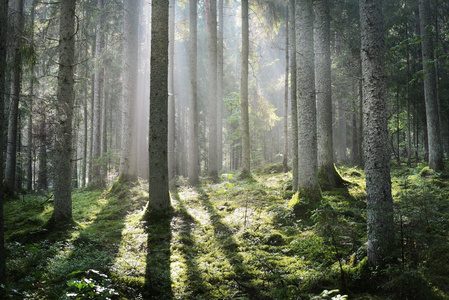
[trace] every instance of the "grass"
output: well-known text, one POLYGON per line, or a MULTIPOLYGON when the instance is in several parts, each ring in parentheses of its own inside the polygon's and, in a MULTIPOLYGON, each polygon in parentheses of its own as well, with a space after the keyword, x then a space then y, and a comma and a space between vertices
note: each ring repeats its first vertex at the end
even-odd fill
POLYGON ((330 299, 338 294, 346 294, 352 299, 449 299, 449 242, 447 238, 449 211, 449 182, 444 175, 427 170, 423 166, 415 169, 401 168, 392 170, 393 194, 395 202, 396 235, 398 242, 398 262, 378 275, 366 265, 366 213, 364 172, 355 168, 343 167, 339 170, 345 180, 352 183, 346 187, 323 192, 323 199, 307 216, 307 220, 299 217, 288 205, 291 196, 286 198, 286 190, 291 182, 291 174, 268 172, 253 176, 252 180, 241 181, 231 174, 223 174, 219 183, 204 182, 200 187, 191 187, 181 177, 171 192, 173 210, 162 215, 145 215, 148 197, 146 181, 133 184, 116 183, 107 191, 74 190, 73 207, 74 225, 62 230, 50 229, 45 227, 52 214, 52 202, 45 202, 46 197, 27 195, 20 199, 8 201, 5 206, 9 286, 8 295, 21 299, 158 299, 330 299))

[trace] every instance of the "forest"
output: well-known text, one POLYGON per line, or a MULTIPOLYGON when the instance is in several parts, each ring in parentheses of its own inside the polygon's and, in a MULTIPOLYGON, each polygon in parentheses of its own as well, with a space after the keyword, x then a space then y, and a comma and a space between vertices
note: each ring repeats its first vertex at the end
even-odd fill
POLYGON ((0 13, 0 299, 335 299, 449 299, 449 0, 44 0, 1 0, 0 13))

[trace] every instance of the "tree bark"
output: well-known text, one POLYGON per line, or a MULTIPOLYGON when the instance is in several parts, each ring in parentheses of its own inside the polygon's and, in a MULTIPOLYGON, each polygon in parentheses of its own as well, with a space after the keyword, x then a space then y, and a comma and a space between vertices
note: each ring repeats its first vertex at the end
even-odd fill
POLYGON ((222 170, 223 164, 223 101, 223 81, 224 73, 223 64, 224 36, 224 25, 223 0, 218 0, 218 13, 219 27, 218 31, 217 66, 217 129, 217 153, 218 171, 222 170))
POLYGON ((438 108, 437 87, 434 58, 432 34, 431 30, 432 26, 430 10, 430 0, 419 0, 420 31, 422 39, 421 43, 422 47, 422 56, 424 76, 424 86, 425 100, 429 153, 429 167, 437 171, 441 171, 444 170, 444 156, 441 142, 440 129, 440 120, 438 108))
POLYGON ((168 147, 167 143, 168 137, 168 51, 169 44, 168 33, 168 26, 169 4, 167 0, 153 0, 152 6, 151 52, 151 71, 150 94, 149 143, 149 205, 148 207, 150 211, 166 209, 170 207, 170 199, 168 186, 169 182, 168 175, 168 147))
MULTIPOLYGON (((4 132, 4 126, 5 96, 6 88, 5 84, 6 74, 6 70, 7 26, 0 26, 0 183, 2 183, 4 178, 3 167, 4 132)), ((4 232, 4 214, 3 210, 4 204, 4 198, 3 185, 0 188, 0 284, 6 285, 6 264, 5 255, 4 232)), ((8 0, 0 2, 0 24, 8 24, 8 0)))
POLYGON ((100 188, 105 186, 105 181, 103 177, 101 157, 102 141, 101 131, 102 117, 103 88, 104 80, 104 69, 101 65, 101 55, 104 43, 102 30, 104 21, 103 4, 103 0, 98 0, 97 7, 101 14, 97 22, 95 46, 95 65, 97 70, 94 75, 94 94, 93 117, 92 165, 92 180, 89 184, 94 187, 100 188))
POLYGON ((129 0, 124 2, 124 38, 123 49, 122 66, 124 74, 122 84, 122 119, 123 123, 122 130, 120 173, 121 179, 127 181, 133 181, 137 180, 137 166, 136 161, 137 149, 133 148, 136 129, 134 126, 137 98, 138 61, 138 38, 139 12, 139 0, 129 0))
POLYGON ((374 266, 384 266, 387 259, 391 258, 394 247, 394 235, 393 204, 391 190, 390 167, 390 156, 388 147, 387 114, 386 92, 384 66, 384 48, 382 0, 360 0, 361 34, 361 55, 362 59, 364 122, 365 164, 367 200, 367 230, 368 262, 374 266))
POLYGON ((285 54, 286 63, 285 78, 285 88, 283 108, 283 114, 284 118, 283 123, 284 145, 283 154, 283 172, 286 173, 288 172, 288 96, 289 86, 288 82, 289 74, 289 28, 288 24, 289 14, 289 8, 287 4, 286 13, 286 20, 287 18, 286 27, 286 38, 285 43, 286 41, 285 54))
POLYGON ((190 85, 189 108, 189 161, 188 172, 189 180, 192 185, 197 185, 199 182, 199 158, 198 135, 198 107, 197 74, 197 0, 189 0, 189 67, 190 85))
POLYGON ((60 5, 60 29, 59 52, 59 68, 57 98, 57 121, 55 145, 54 210, 53 215, 55 223, 69 223, 72 219, 72 203, 71 196, 72 166, 72 126, 74 99, 74 60, 75 38, 75 12, 76 2, 72 0, 61 0, 60 5))
POLYGON ((343 181, 341 177, 336 171, 334 166, 332 130, 332 103, 331 68, 330 35, 330 17, 329 0, 314 0, 313 5, 315 14, 314 27, 315 70, 315 80, 317 108, 317 151, 319 175, 322 182, 332 188, 343 185, 343 181))
POLYGON ((168 100, 168 154, 169 176, 170 180, 174 179, 176 173, 175 169, 176 167, 175 144, 175 133, 176 129, 175 116, 176 111, 175 102, 174 79, 174 71, 175 49, 175 12, 176 0, 170 0, 169 21, 169 66, 168 89, 168 93, 169 97, 168 100))
POLYGON ((209 155, 208 176, 214 181, 218 181, 218 165, 217 142, 217 0, 208 0, 209 5, 208 10, 208 36, 209 70, 209 111, 208 115, 209 119, 209 133, 208 137, 209 147, 209 155))
POLYGON ((317 153, 317 139, 315 84, 314 56, 313 39, 313 13, 312 0, 300 0, 296 2, 296 44, 297 54, 296 58, 297 64, 297 86, 298 108, 298 170, 298 189, 301 197, 316 201, 321 197, 320 188, 318 182, 317 153))
POLYGON ((296 38, 295 15, 295 11, 296 7, 295 0, 289 0, 289 7, 290 13, 289 17, 290 29, 290 89, 291 107, 291 111, 292 143, 292 185, 293 191, 298 191, 298 114, 297 95, 297 91, 296 84, 297 86, 296 53, 296 38))
POLYGON ((248 84, 248 75, 249 53, 249 18, 248 11, 249 9, 248 0, 242 0, 241 3, 242 36, 241 72, 240 96, 241 106, 242 146, 242 170, 240 176, 242 178, 246 178, 251 176, 250 161, 250 139, 249 116, 248 84))
POLYGON ((16 0, 11 3, 11 21, 16 29, 14 33, 13 54, 12 78, 10 102, 8 123, 7 146, 6 159, 5 182, 8 192, 14 194, 15 191, 17 156, 17 145, 18 127, 19 105, 21 89, 22 75, 22 54, 21 50, 23 29, 24 25, 23 7, 24 3, 23 0, 16 0))

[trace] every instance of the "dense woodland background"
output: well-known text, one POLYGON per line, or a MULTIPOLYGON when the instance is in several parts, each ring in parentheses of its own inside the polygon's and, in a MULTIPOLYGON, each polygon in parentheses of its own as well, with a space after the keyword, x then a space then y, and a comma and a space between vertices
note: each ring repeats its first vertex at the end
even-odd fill
POLYGON ((0 143, 0 296, 21 299, 307 299, 387 299, 449 299, 447 216, 449 188, 446 159, 449 151, 449 1, 439 0, 360 1, 356 0, 200 0, 94 0, 62 1, 12 0, 1 2, 0 17, 0 143))

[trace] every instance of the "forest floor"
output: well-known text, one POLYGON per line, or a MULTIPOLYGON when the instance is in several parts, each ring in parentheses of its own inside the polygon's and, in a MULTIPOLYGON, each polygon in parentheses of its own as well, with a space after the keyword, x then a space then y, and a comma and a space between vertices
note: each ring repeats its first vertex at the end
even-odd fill
POLYGON ((344 188, 323 191, 323 201, 312 210, 308 210, 310 203, 303 202, 303 211, 289 208, 291 173, 271 173, 269 168, 252 179, 240 182, 234 174, 222 174, 220 184, 203 180, 200 187, 191 187, 183 177, 172 184, 171 195, 173 209, 158 215, 144 216, 148 199, 147 182, 141 181, 131 184, 114 183, 107 191, 80 189, 73 192, 73 213, 74 223, 66 228, 49 228, 47 224, 54 206, 45 196, 24 195, 17 199, 8 201, 5 206, 6 228, 7 266, 10 285, 7 292, 11 299, 277 299, 403 299, 449 299, 449 178, 421 166, 416 168, 401 167, 392 169, 392 176, 397 246, 397 263, 391 265, 381 272, 368 268, 366 261, 366 202, 364 171, 342 166, 339 171, 350 184, 344 188))

